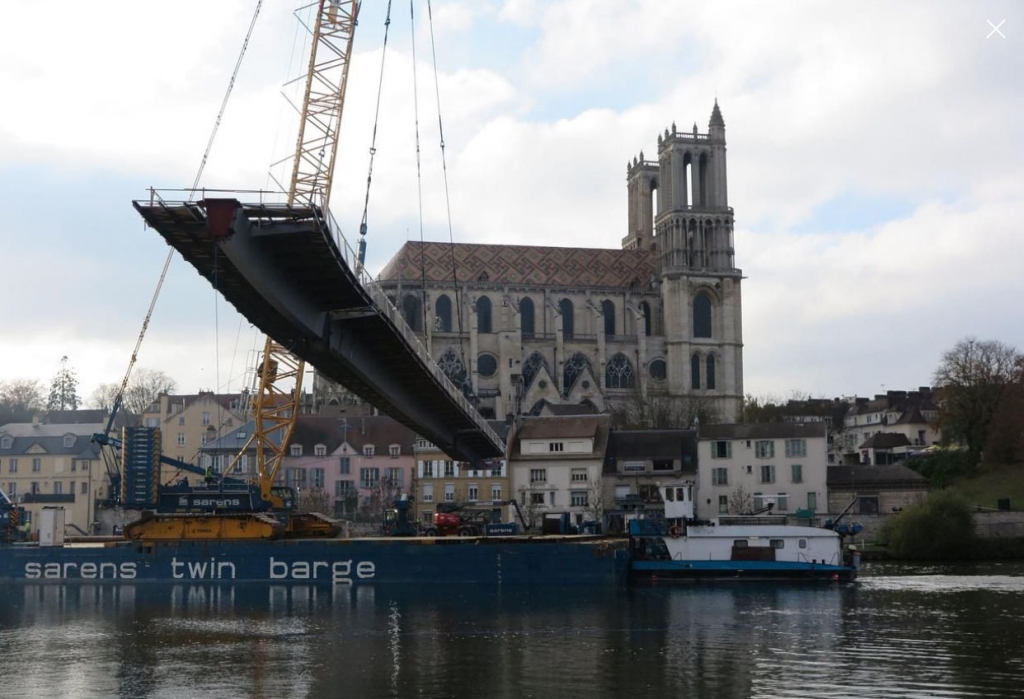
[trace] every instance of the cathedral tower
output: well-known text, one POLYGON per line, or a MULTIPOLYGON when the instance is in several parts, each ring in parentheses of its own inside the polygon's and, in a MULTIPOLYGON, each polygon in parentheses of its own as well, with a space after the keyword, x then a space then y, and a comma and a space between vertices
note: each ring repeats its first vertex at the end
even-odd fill
MULTIPOLYGON (((715 406, 721 420, 732 421, 738 419, 743 392, 742 361, 741 271, 735 267, 733 232, 733 210, 728 206, 725 124, 716 99, 706 135, 699 133, 695 123, 691 132, 678 132, 674 124, 658 137, 657 175, 639 159, 629 172, 630 233, 639 243, 656 251, 661 288, 669 393, 704 399, 715 406), (657 187, 657 211, 643 199, 643 181, 657 187), (641 229, 651 215, 653 219, 654 238, 648 242, 641 229)), ((648 187, 647 202, 653 200, 648 187)))

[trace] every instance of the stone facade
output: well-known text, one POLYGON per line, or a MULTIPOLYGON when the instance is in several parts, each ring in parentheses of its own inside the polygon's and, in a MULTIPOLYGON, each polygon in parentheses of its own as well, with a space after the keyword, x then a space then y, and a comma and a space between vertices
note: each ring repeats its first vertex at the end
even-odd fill
MULTIPOLYGON (((701 399, 728 421, 737 420, 743 395, 741 273, 734 263, 733 216, 727 197, 725 124, 716 102, 707 133, 670 131, 658 136, 658 162, 635 158, 627 166, 628 231, 621 250, 554 247, 407 242, 383 269, 378 281, 450 379, 477 398, 484 416, 504 420, 508 415, 535 414, 542 404, 590 404, 599 412, 641 394, 701 399)), ((313 391, 326 404, 343 402, 318 376, 313 391)))

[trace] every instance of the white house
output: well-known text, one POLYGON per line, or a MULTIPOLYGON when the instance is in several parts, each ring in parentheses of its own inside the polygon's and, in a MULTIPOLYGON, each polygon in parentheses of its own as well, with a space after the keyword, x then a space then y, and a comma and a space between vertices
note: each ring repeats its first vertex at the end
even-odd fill
POLYGON ((601 477, 610 424, 609 416, 605 415, 572 416, 524 418, 514 436, 510 454, 512 488, 524 510, 536 522, 546 513, 569 512, 577 525, 587 519, 595 519, 596 500, 601 497, 601 477))
POLYGON ((816 511, 827 508, 827 428, 824 422, 701 426, 698 438, 698 493, 696 499, 696 517, 711 518, 724 514, 740 514, 761 508, 774 501, 774 514, 796 514, 798 510, 816 511))

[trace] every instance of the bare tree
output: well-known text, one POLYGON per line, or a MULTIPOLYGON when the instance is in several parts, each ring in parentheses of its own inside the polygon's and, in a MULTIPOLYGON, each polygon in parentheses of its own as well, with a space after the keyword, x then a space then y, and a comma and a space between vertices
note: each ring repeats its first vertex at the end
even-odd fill
POLYGON ((18 379, 10 381, 0 382, 0 425, 12 422, 26 422, 31 421, 33 414, 43 409, 44 405, 43 389, 37 380, 18 379))
POLYGON ((973 462, 979 461, 988 438, 994 415, 1004 396, 1012 386, 1021 384, 1024 379, 1024 359, 1016 349, 998 341, 979 341, 974 338, 966 338, 944 353, 934 376, 935 384, 942 390, 941 401, 942 410, 940 421, 944 437, 963 443, 967 447, 973 462))
POLYGON ((587 505, 584 510, 586 518, 602 524, 606 505, 605 494, 600 477, 598 480, 589 482, 587 497, 587 505))
POLYGON ((298 513, 317 513, 329 515, 333 512, 333 499, 323 488, 308 488, 301 491, 298 498, 297 509, 298 513))
POLYGON ((635 389, 629 398, 616 405, 612 411, 612 418, 616 427, 624 429, 671 429, 692 427, 695 423, 704 424, 713 424, 720 421, 720 413, 716 400, 712 397, 703 395, 679 397, 643 395, 639 389, 635 389))
POLYGON ((728 502, 728 508, 729 514, 742 515, 752 513, 754 504, 753 496, 749 493, 740 485, 730 494, 728 502))
MULTIPOLYGON (((141 424, 142 416, 159 397, 161 393, 173 394, 177 389, 177 382, 162 371, 138 368, 130 378, 123 395, 120 410, 129 415, 133 423, 141 424)), ((108 411, 112 410, 120 385, 112 383, 103 383, 91 394, 89 402, 93 407, 108 411)))
POLYGON ((93 408, 100 409, 108 413, 112 410, 119 386, 113 383, 103 383, 98 386, 90 396, 87 405, 93 408))

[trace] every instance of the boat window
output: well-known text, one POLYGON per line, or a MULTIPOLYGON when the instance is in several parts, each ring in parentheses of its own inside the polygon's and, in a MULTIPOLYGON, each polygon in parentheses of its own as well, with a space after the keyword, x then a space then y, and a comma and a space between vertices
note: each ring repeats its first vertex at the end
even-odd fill
POLYGON ((800 539, 799 542, 799 548, 803 549, 807 548, 807 540, 805 539, 800 539))
POLYGON ((783 539, 771 539, 770 544, 771 548, 780 549, 784 548, 785 543, 783 539))
POLYGON ((734 540, 733 545, 734 548, 746 548, 748 545, 748 541, 743 539, 734 540))
POLYGON ((669 502, 674 501, 674 490, 671 488, 666 488, 665 495, 665 500, 669 502))
POLYGON ((685 492, 684 488, 680 487, 676 489, 676 500, 680 502, 684 502, 688 499, 685 497, 685 492))

